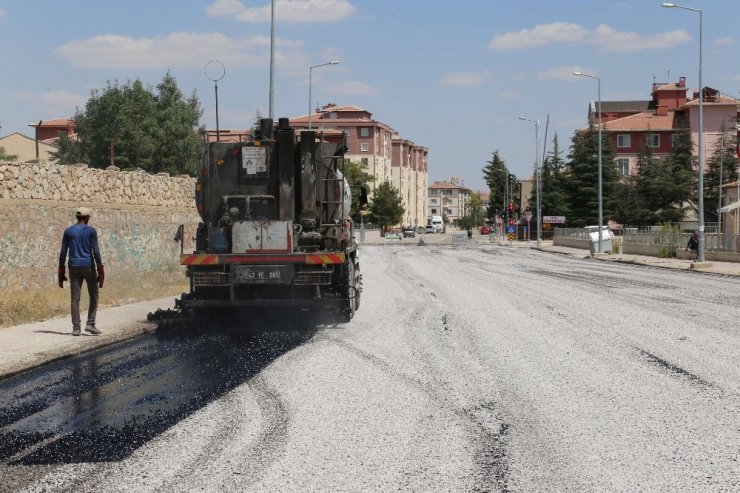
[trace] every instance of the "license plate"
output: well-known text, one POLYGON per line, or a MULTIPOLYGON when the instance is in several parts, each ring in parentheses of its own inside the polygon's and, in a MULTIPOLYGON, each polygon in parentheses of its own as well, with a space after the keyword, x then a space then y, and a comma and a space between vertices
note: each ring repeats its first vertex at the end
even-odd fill
POLYGON ((233 271, 235 283, 238 284, 290 284, 292 279, 292 266, 286 266, 256 265, 254 266, 236 266, 233 271))

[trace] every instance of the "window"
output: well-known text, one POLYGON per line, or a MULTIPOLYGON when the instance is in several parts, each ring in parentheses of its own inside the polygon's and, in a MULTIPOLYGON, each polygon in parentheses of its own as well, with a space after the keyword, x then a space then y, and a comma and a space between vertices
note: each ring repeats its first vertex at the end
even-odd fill
POLYGON ((434 208, 432 210, 431 208, 431 213, 433 214, 437 214, 437 210, 438 209, 434 208))
POLYGON ((338 117, 337 113, 335 112, 330 112, 328 116, 329 119, 337 119, 338 117))
POLYGON ((621 175, 628 175, 629 173, 629 158, 618 158, 617 161, 618 166, 618 170, 621 175))
POLYGON ((618 134, 617 137, 617 147, 631 147, 631 135, 629 134, 618 134))
POLYGON ((361 129, 360 127, 360 137, 369 137, 370 135, 370 129, 366 127, 362 127, 361 129))
POLYGON ((436 198, 432 198, 431 200, 430 198, 430 203, 433 205, 437 205, 437 200, 436 198))
POLYGON ((367 168, 369 163, 368 158, 361 158, 361 163, 362 167, 363 167, 367 168))
POLYGON ((369 144, 367 143, 361 143, 361 152, 368 152, 369 150, 369 144))
POLYGON ((647 134, 647 146, 653 148, 661 147, 660 146, 660 135, 658 134, 647 134))

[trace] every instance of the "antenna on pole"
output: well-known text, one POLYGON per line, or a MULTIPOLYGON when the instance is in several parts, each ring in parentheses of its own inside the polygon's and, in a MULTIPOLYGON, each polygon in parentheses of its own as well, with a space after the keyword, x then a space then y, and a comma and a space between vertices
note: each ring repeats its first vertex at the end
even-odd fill
POLYGON ((219 60, 210 60, 206 65, 204 71, 205 74, 208 79, 214 82, 215 98, 216 124, 216 142, 220 141, 219 117, 218 108, 218 83, 225 75, 225 67, 219 60))

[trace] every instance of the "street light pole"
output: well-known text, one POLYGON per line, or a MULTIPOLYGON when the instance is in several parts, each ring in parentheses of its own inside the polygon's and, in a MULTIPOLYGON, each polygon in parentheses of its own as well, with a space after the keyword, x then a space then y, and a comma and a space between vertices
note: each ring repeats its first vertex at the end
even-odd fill
POLYGON ((535 168, 536 190, 537 225, 537 237, 536 244, 537 248, 541 248, 541 238, 542 234, 541 229, 541 167, 539 161, 539 118, 535 119, 529 119, 521 116, 517 119, 530 122, 535 124, 535 168))
POLYGON ((672 3, 661 3, 662 7, 667 8, 677 8, 699 13, 699 133, 698 152, 699 156, 698 175, 698 222, 699 236, 697 258, 697 262, 704 262, 705 258, 705 239, 703 183, 704 157, 703 113, 703 98, 702 65, 703 39, 703 11, 700 9, 684 6, 672 3))
POLYGON ((597 110, 599 114, 598 129, 598 244, 597 253, 601 253, 602 249, 603 229, 603 202, 602 151, 602 122, 600 78, 597 76, 587 74, 580 72, 572 72, 573 75, 591 78, 597 80, 598 109, 597 110))
POLYGON ((309 92, 308 111, 309 109, 308 116, 308 128, 310 131, 312 127, 311 123, 312 105, 312 69, 320 67, 330 65, 334 65, 340 63, 337 59, 332 61, 312 66, 310 66, 309 73, 309 92))
POLYGON ((275 41, 275 0, 271 0, 271 20, 270 65, 269 88, 269 118, 274 120, 274 63, 275 41))

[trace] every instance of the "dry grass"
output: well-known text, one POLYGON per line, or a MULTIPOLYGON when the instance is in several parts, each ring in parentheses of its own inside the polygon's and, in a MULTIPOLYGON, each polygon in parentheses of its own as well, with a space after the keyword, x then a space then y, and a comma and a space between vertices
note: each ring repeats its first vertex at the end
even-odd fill
MULTIPOLYGON (((176 296, 188 290, 188 282, 183 270, 176 269, 158 272, 148 272, 121 273, 115 276, 109 274, 103 289, 100 290, 100 307, 112 306, 169 296, 176 296)), ((67 282, 64 289, 52 287, 21 292, 9 292, 0 299, 0 328, 4 328, 30 322, 46 320, 60 316, 69 315, 69 306, 70 302, 69 283, 67 282)), ((87 294, 84 286, 80 308, 83 313, 87 311, 87 294)))

